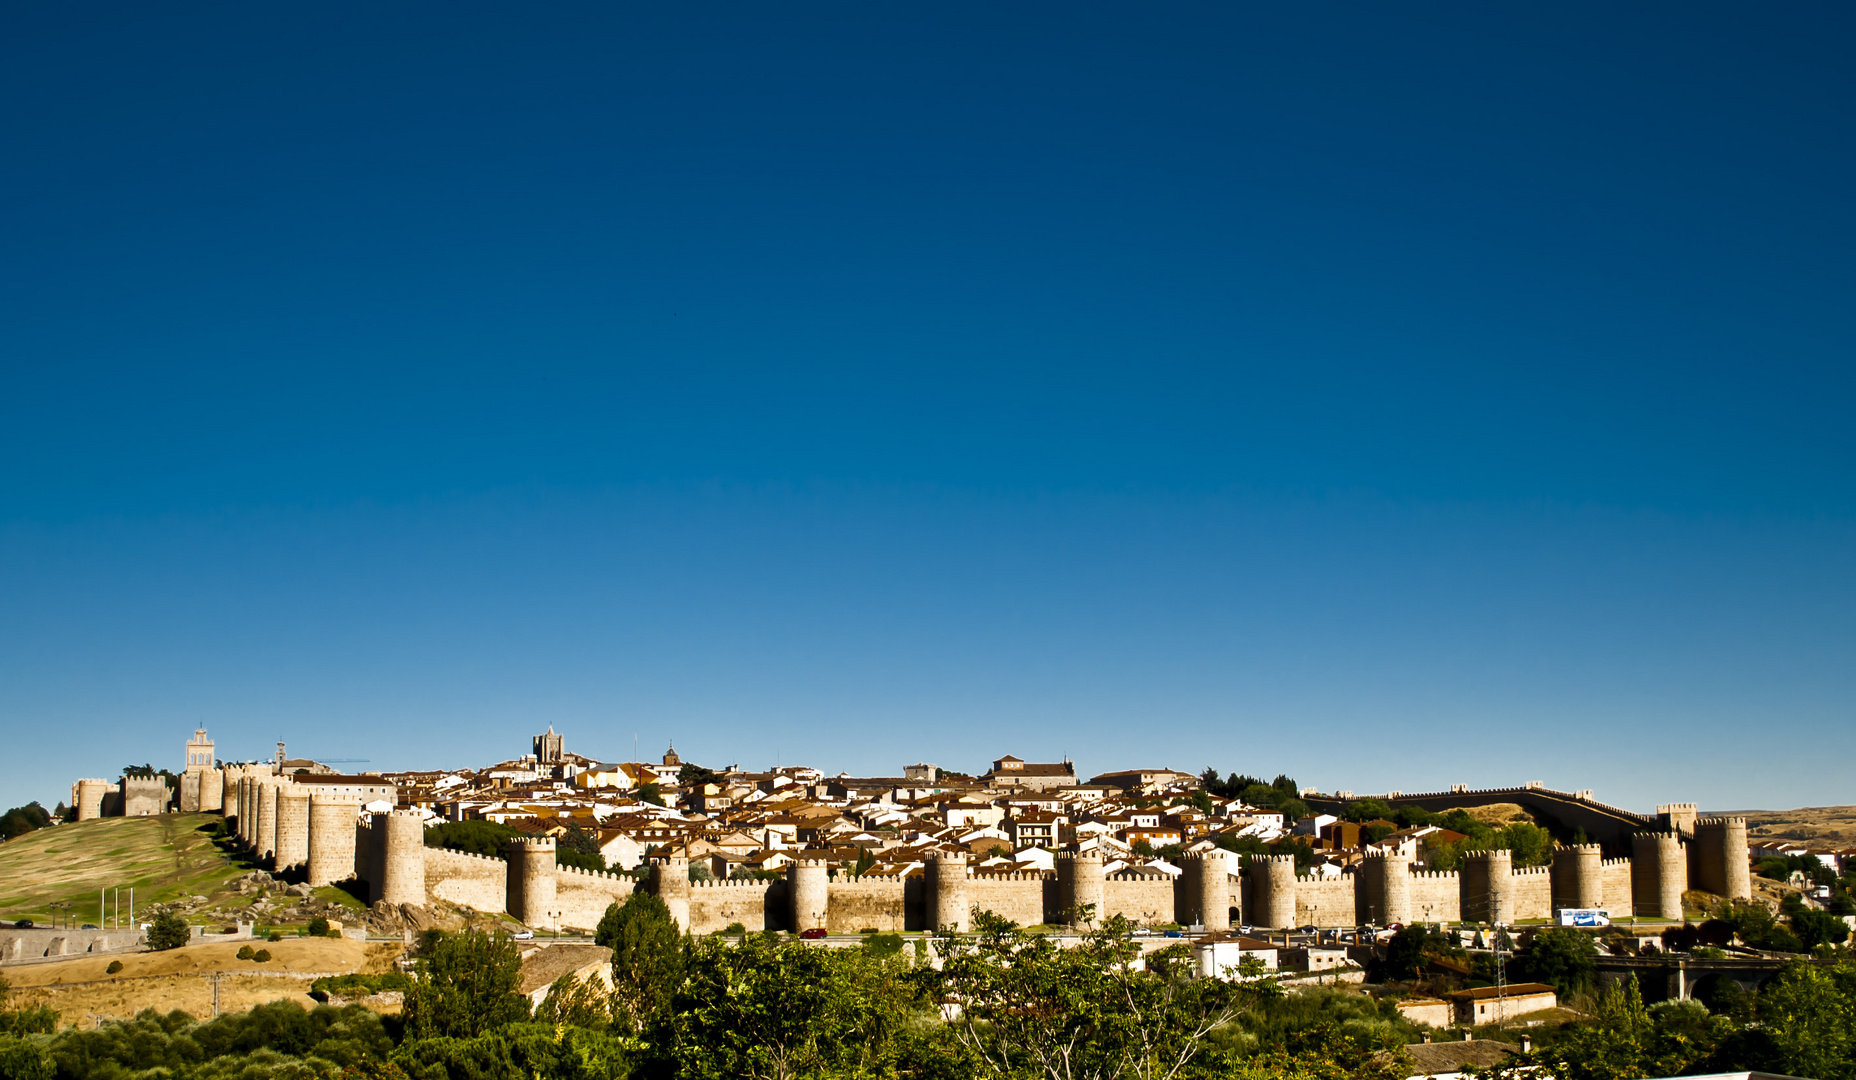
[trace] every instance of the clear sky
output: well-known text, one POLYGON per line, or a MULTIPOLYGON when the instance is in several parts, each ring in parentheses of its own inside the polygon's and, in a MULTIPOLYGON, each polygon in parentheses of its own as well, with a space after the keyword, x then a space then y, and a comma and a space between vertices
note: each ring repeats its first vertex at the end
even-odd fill
POLYGON ((698 762, 891 774, 914 760, 973 771, 997 756, 1262 773, 1358 792, 1543 781, 1639 809, 1674 799, 1716 808, 1856 803, 1856 80, 1850 5, 1640 4, 106 4, 10 2, 0 20, 0 805, 67 797, 69 780, 147 761, 179 768, 186 734, 205 725, 227 759, 263 757, 272 743, 374 769, 479 765, 519 754, 550 723, 573 750, 609 759, 676 749, 698 762))

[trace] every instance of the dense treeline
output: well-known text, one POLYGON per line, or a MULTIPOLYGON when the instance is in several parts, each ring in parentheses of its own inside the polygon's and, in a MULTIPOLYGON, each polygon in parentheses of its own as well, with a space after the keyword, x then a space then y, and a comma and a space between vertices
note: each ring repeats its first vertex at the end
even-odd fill
MULTIPOLYGON (((426 828, 424 839, 425 845, 500 859, 505 859, 509 842, 527 835, 514 828, 497 822, 477 820, 446 822, 426 828)), ((570 824, 557 840, 556 863, 582 869, 604 871, 608 869, 599 847, 596 834, 577 824, 570 824)))
POLYGON ((7 840, 49 826, 55 817, 62 818, 66 810, 61 803, 56 814, 46 811, 40 803, 33 801, 24 806, 12 808, 0 815, 0 840, 7 840))
MULTIPOLYGON (((0 1013, 0 1080, 721 1080, 725 1078, 985 1080, 1262 1080, 1387 1080, 1408 1075, 1398 1047, 1417 1038, 1387 996, 1328 988, 1286 995, 1275 982, 1193 979, 1188 948, 1176 944, 1135 963, 1139 947, 1118 919, 1071 949, 981 912, 972 937, 908 943, 892 936, 850 949, 818 948, 779 934, 681 935, 658 898, 642 891, 608 911, 595 936, 614 950, 613 989, 564 977, 535 1009, 517 991, 522 960, 512 939, 475 932, 425 935, 401 1017, 384 1018, 361 1007, 303 1009, 283 1002, 201 1023, 177 1012, 52 1035, 51 1013, 0 1013), (924 963, 927 948, 941 953, 941 968, 924 963)), ((1596 993, 1591 937, 1553 928, 1537 935, 1515 960, 1512 975, 1550 982, 1592 1004, 1590 1020, 1532 1028, 1539 1045, 1496 1074, 1594 1080, 1755 1069, 1823 1080, 1856 1077, 1856 964, 1790 966, 1755 996, 1716 986, 1708 1001, 1645 1006, 1633 983, 1596 993)), ((1395 938, 1382 977, 1413 975, 1426 957, 1455 949, 1448 937, 1415 927, 1395 938)))

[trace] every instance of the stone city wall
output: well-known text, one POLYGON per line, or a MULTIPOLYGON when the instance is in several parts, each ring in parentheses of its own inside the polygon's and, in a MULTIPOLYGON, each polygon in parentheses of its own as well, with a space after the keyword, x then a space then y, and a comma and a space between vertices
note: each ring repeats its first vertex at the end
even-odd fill
POLYGON ((1602 864, 1603 888, 1603 908, 1616 916, 1622 917, 1632 912, 1633 896, 1633 871, 1632 862, 1629 858, 1605 859, 1602 864))
POLYGON ((625 902, 634 890, 635 882, 629 877, 556 865, 556 907, 562 927, 591 930, 596 927, 610 905, 625 902))
POLYGON ((1050 905, 1046 898, 1055 896, 1055 878, 1043 872, 971 872, 967 878, 966 894, 971 912, 988 911, 1024 926, 1044 924, 1050 905))
POLYGON ((507 868, 506 860, 444 849, 427 847, 425 851, 425 877, 428 894, 438 899, 488 913, 501 913, 506 910, 507 868))
POLYGON ((786 882, 761 880, 713 880, 691 883, 689 896, 690 932, 700 934, 720 932, 737 923, 750 932, 781 929, 790 929, 786 882))
POLYGON ((1357 914, 1358 902, 1356 877, 1350 874, 1337 877, 1296 877, 1296 926, 1319 925, 1323 926, 1354 925, 1359 921, 1357 914))
MULTIPOLYGON (((839 878, 830 881, 827 929, 832 933, 855 933, 871 928, 888 933, 924 927, 922 900, 925 893, 922 877, 911 879, 896 878, 858 879, 839 878)), ((1042 883, 1036 882, 1034 887, 1042 904, 1042 883)))
POLYGON ((1414 871, 1411 875, 1411 919, 1428 922, 1456 921, 1460 918, 1461 902, 1461 883, 1459 873, 1451 871, 1414 871))
POLYGON ((1140 924, 1175 922, 1181 904, 1175 898, 1174 877, 1163 873, 1149 873, 1130 871, 1107 876, 1104 885, 1104 911, 1098 913, 1098 920, 1118 915, 1140 924))
POLYGON ((1511 876, 1515 920, 1553 919, 1553 910, 1550 867, 1536 867, 1514 868, 1511 876))

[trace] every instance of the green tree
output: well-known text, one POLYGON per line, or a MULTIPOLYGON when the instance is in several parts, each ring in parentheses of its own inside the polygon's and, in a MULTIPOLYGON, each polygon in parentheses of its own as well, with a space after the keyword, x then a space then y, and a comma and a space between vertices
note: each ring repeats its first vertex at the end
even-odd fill
POLYGON ((595 943, 612 948, 613 1018, 624 1031, 637 1033, 661 1014, 684 977, 688 944, 663 901, 653 893, 635 889, 623 904, 610 904, 595 931, 595 943))
POLYGON ((1342 815, 1344 819, 1353 822, 1363 822, 1381 819, 1390 819, 1394 812, 1389 804, 1382 800, 1374 798, 1364 798, 1349 802, 1342 815))
POLYGON ((550 988, 548 995, 536 1009, 534 1017, 538 1022, 592 1029, 603 1029, 610 1024, 612 1011, 608 993, 602 991, 595 980, 582 981, 570 974, 557 980, 550 988))
POLYGON ((1515 963, 1516 974, 1521 978, 1554 985, 1562 997, 1590 987, 1596 975, 1597 946, 1591 935, 1569 927, 1548 927, 1536 932, 1526 949, 1517 956, 1515 963))
POLYGON ((664 805, 660 784, 653 782, 648 782, 637 787, 633 793, 640 802, 661 807, 664 805))
POLYGON ((568 825, 558 841, 556 849, 556 864, 597 872, 605 872, 608 868, 599 843, 597 833, 576 823, 568 825))
POLYGON ((506 936, 471 930, 440 937, 427 955, 419 959, 417 979, 404 1004, 407 1032, 414 1038, 448 1037, 467 1038, 529 1018, 528 1001, 518 994, 521 959, 512 941, 506 936))
POLYGON ((180 915, 171 911, 163 910, 154 916, 146 935, 147 944, 156 951, 167 951, 187 945, 191 938, 191 931, 188 925, 180 915))
POLYGON ((829 950, 755 934, 737 946, 710 936, 692 944, 685 980, 655 1026, 650 1040, 662 1049, 677 1077, 689 1080, 734 1080, 739 1077, 788 1078, 851 1078, 920 1075, 920 1033, 930 1006, 906 961, 878 957, 865 949, 829 950))
POLYGON ((1219 979, 1192 979, 1176 958, 1159 957, 1150 971, 1136 965, 1140 950, 1129 935, 1131 923, 1115 915, 1076 948, 1060 949, 1045 936, 1027 935, 1001 920, 974 920, 983 933, 975 943, 946 937, 936 942, 945 959, 937 985, 940 995, 963 1003, 949 1030, 976 1077, 1040 1076, 1060 1080, 1085 1077, 1171 1078, 1186 1072, 1207 1047, 1206 1034, 1232 1020, 1256 992, 1219 979))
POLYGON ((1724 1046, 1714 1065, 1733 1070, 1756 1070, 1803 1077, 1847 1079, 1856 1075, 1856 965, 1846 961, 1829 969, 1802 962, 1789 964, 1759 992, 1753 1007, 1755 1021, 1724 1046))
POLYGON ((509 841, 525 834, 511 827, 497 822, 477 820, 446 822, 427 828, 424 834, 424 846, 459 851, 497 859, 505 858, 509 841))

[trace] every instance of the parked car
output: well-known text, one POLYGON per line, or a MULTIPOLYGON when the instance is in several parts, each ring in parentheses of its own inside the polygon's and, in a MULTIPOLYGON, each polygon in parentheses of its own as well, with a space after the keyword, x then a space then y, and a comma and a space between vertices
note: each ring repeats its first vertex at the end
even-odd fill
POLYGON ((25 929, 29 929, 34 927, 33 921, 29 919, 21 919, 14 924, 16 928, 25 929))
POLYGON ((529 940, 534 938, 534 932, 529 930, 525 930, 512 935, 513 939, 518 940, 529 940))
POLYGON ((84 930, 96 930, 100 928, 95 924, 84 923, 80 928, 84 930))
POLYGON ((801 939, 809 940, 824 939, 827 935, 827 931, 822 928, 813 928, 802 931, 799 935, 801 939))
POLYGON ((1167 930, 1163 932, 1163 936, 1167 938, 1182 938, 1182 932, 1177 930, 1167 930))

